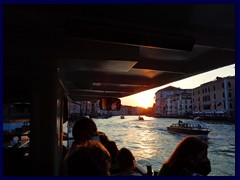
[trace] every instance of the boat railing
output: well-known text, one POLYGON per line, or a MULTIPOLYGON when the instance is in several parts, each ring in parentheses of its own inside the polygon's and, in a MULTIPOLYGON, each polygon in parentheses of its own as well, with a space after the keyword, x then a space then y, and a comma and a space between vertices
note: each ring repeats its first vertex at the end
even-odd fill
POLYGON ((191 124, 184 122, 176 122, 178 123, 173 123, 172 122, 171 127, 181 127, 185 128, 198 129, 205 131, 209 131, 210 129, 210 131, 212 130, 203 125, 197 124, 191 124))
POLYGON ((30 140, 27 141, 18 147, 21 148, 28 147, 30 144, 30 140))

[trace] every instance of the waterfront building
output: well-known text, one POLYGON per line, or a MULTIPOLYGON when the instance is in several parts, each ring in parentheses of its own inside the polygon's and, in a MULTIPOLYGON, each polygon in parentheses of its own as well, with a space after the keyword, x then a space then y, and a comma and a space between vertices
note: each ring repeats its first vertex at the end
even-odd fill
POLYGON ((193 90, 193 114, 195 117, 215 119, 235 119, 235 76, 227 76, 229 77, 220 78, 222 77, 217 77, 212 81, 205 83, 194 89, 193 90))
POLYGON ((170 86, 160 90, 155 93, 156 101, 155 115, 161 117, 196 117, 202 119, 214 119, 235 120, 235 76, 229 76, 224 78, 218 77, 212 81, 203 84, 193 89, 182 89, 170 86))
POLYGON ((156 92, 155 94, 156 98, 156 111, 155 115, 157 116, 164 117, 184 117, 192 115, 192 90, 190 89, 184 89, 178 88, 171 86, 170 86, 156 92))

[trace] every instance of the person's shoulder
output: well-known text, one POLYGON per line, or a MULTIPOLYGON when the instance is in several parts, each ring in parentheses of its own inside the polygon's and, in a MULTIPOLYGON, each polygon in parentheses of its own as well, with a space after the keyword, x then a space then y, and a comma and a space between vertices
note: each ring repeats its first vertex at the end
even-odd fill
POLYGON ((192 172, 184 168, 177 169, 177 170, 165 165, 163 165, 160 170, 158 174, 158 176, 194 176, 192 172))
POLYGON ((172 175, 173 171, 170 167, 169 167, 165 165, 163 165, 158 173, 158 176, 172 176, 173 174, 172 175))

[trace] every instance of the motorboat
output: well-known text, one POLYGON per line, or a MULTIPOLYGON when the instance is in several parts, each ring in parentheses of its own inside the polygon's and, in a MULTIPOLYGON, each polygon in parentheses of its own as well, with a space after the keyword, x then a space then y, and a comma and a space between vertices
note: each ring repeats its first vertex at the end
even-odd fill
POLYGON ((208 135, 208 134, 211 130, 204 124, 200 122, 186 121, 179 120, 177 123, 172 123, 167 129, 169 132, 178 133, 190 134, 195 135, 208 135))
POLYGON ((120 119, 124 119, 125 118, 122 114, 120 117, 120 119))
POLYGON ((141 115, 140 117, 139 115, 138 120, 144 120, 144 119, 141 115))

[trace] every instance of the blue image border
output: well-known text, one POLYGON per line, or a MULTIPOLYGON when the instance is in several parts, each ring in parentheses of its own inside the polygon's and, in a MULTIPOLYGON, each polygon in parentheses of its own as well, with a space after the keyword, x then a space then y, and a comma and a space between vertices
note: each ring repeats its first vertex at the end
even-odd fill
MULTIPOLYGON (((240 22, 240 1, 236 0, 157 0, 113 0, 71 0, 15 0, 0 0, 0 30, 1 34, 0 41, 0 55, 1 79, 0 77, 1 93, 0 97, 1 103, 1 109, 3 109, 3 70, 4 72, 3 65, 3 60, 4 56, 3 51, 4 48, 3 43, 4 36, 3 35, 3 9, 4 5, 9 4, 235 4, 236 8, 236 22, 240 22)), ((236 133, 235 138, 236 136, 236 142, 235 146, 236 148, 235 157, 236 161, 235 166, 236 166, 235 171, 236 176, 232 177, 227 176, 223 177, 203 177, 206 178, 212 178, 216 179, 223 178, 237 178, 239 175, 239 163, 238 159, 239 155, 239 138, 238 133, 240 129, 238 120, 240 119, 239 110, 240 110, 240 106, 238 102, 240 102, 240 98, 239 94, 240 90, 238 80, 239 82, 240 58, 239 49, 240 41, 240 37, 239 33, 240 31, 239 27, 239 23, 236 23, 236 57, 235 66, 236 92, 235 97, 236 95, 236 129, 236 133)), ((3 163, 1 163, 1 174, 3 179, 11 179, 16 177, 10 177, 3 176, 3 163)), ((176 179, 176 177, 142 177, 141 178, 153 178, 176 179)), ((122 178, 122 177, 96 177, 100 179, 113 178, 122 178)), ((56 178, 63 178, 79 179, 79 177, 58 177, 56 178)), ((34 177, 35 178, 49 178, 51 179, 56 177, 34 177)), ((191 177, 177 177, 178 179, 193 178, 191 177)), ((82 179, 91 179, 95 177, 86 177, 82 179)), ((3 119, 2 110, 0 111, 1 119, 3 119)), ((24 178, 24 179, 33 177, 17 177, 17 178, 24 178)), ((1 156, 3 154, 1 148, 1 156)), ((140 177, 130 177, 132 178, 138 178, 140 177)), ((2 144, 2 137, 0 140, 2 144)), ((128 177, 123 177, 126 178, 130 178, 128 177)), ((2 125, 1 130, 2 132, 2 125)))

